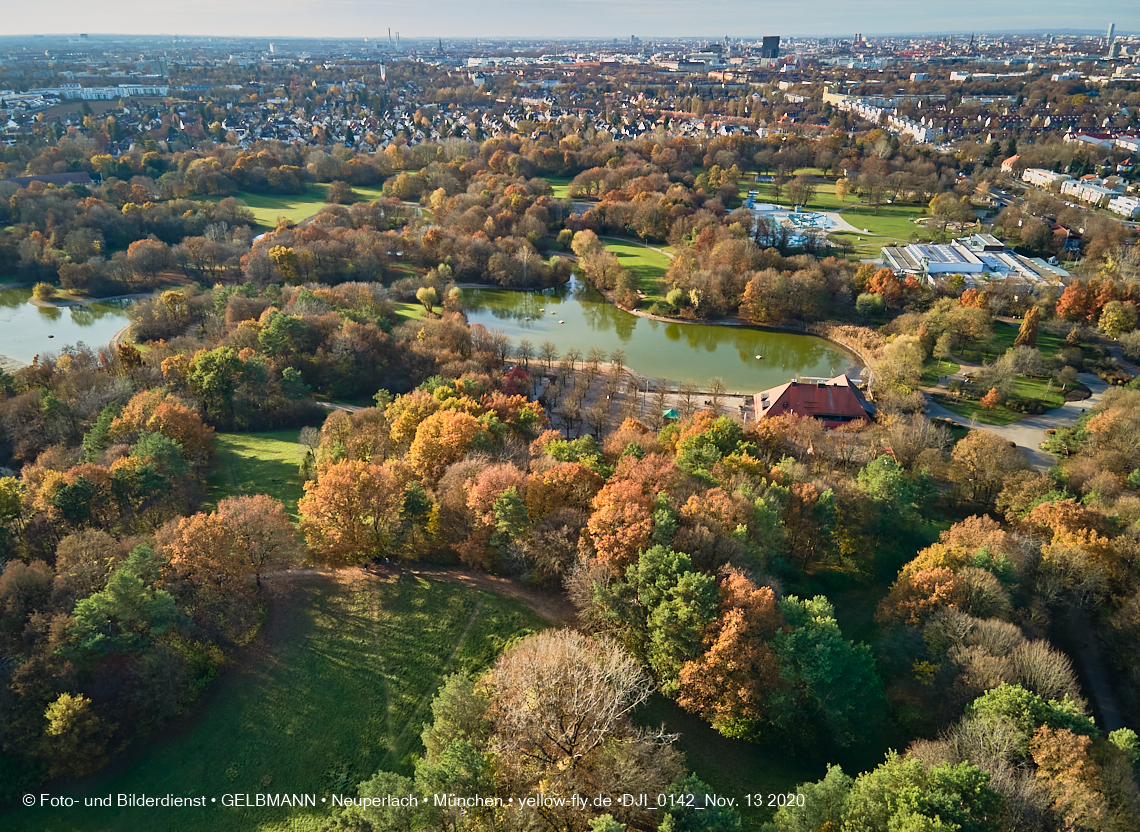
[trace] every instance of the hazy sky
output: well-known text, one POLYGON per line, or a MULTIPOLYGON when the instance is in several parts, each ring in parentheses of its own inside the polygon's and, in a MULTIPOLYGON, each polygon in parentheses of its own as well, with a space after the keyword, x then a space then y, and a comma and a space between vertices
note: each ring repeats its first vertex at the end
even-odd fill
POLYGON ((389 27, 407 37, 516 36, 675 36, 842 35, 856 33, 958 32, 1064 28, 1104 30, 1115 21, 1118 31, 1140 31, 1140 2, 1129 0, 963 0, 932 3, 919 0, 804 0, 778 3, 749 0, 475 0, 241 0, 176 0, 171 3, 151 0, 54 0, 13 3, 4 16, 4 34, 113 33, 271 36, 386 36, 389 27))

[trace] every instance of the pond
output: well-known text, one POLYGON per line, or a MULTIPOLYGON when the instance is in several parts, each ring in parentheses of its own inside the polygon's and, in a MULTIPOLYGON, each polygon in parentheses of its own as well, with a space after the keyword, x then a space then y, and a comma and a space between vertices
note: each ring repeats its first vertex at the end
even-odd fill
POLYGON ((40 307, 29 302, 32 292, 31 288, 4 288, 0 284, 0 362, 7 363, 29 364, 37 354, 56 353, 64 347, 81 341, 93 348, 106 346, 115 334, 129 323, 126 310, 127 302, 118 301, 63 307, 40 307))
POLYGON ((573 347, 585 353, 598 346, 608 355, 620 347, 626 354, 626 366, 650 379, 664 378, 674 382, 690 380, 705 388, 715 376, 723 379, 728 391, 748 394, 783 383, 798 376, 831 377, 843 372, 860 375, 863 367, 856 357, 835 345, 814 336, 733 326, 657 321, 633 315, 615 307, 589 285, 574 278, 566 285, 542 291, 471 288, 461 290, 469 321, 505 332, 516 345, 522 338, 530 341, 536 351, 545 339, 555 343, 561 353, 573 347))

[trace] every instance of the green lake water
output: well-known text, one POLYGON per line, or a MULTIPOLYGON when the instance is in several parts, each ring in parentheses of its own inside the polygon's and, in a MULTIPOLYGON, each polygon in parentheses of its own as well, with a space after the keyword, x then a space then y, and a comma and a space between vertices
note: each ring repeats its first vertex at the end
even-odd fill
POLYGON ((584 354, 597 345, 608 354, 621 347, 626 353, 626 366, 650 379, 664 378, 674 382, 690 380, 705 388, 715 376, 723 378, 728 391, 748 394, 786 382, 798 376, 829 377, 845 372, 861 375, 862 366, 856 357, 819 337, 734 326, 665 322, 638 317, 616 308, 590 286, 576 279, 563 286, 538 292, 501 289, 462 289, 462 298, 470 323, 505 332, 516 345, 520 339, 530 340, 536 352, 545 339, 554 342, 562 352, 575 347, 584 354))
POLYGON ((0 359, 8 359, 23 364, 29 364, 37 354, 57 353, 64 347, 82 342, 93 348, 105 346, 117 332, 129 323, 124 303, 115 302, 66 307, 41 307, 30 303, 31 287, 19 288, 0 288, 0 359))

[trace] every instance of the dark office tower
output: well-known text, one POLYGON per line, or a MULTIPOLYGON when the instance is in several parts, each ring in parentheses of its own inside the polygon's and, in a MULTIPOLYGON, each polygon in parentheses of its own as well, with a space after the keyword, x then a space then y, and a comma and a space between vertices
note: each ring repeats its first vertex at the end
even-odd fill
POLYGON ((761 58, 774 59, 779 57, 779 52, 780 36, 766 36, 762 38, 761 54, 761 58))

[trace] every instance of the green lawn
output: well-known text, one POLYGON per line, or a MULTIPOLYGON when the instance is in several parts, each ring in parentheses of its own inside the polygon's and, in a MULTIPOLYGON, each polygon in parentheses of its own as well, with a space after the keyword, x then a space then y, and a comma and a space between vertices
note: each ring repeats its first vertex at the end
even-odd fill
POLYGON ((320 797, 351 793, 352 786, 383 768, 411 775, 410 758, 421 751, 420 734, 441 679, 450 672, 478 670, 490 664, 506 640, 526 630, 542 630, 544 622, 517 602, 456 583, 406 575, 338 580, 328 576, 294 578, 283 599, 275 604, 265 640, 208 692, 199 710, 184 728, 151 738, 143 753, 114 770, 76 784, 53 784, 44 790, 76 797, 79 805, 69 809, 9 810, 5 828, 14 832, 107 832, 161 829, 165 832, 316 831, 329 814, 320 797), (123 793, 154 796, 206 795, 208 809, 85 808, 82 797, 123 793), (235 793, 256 800, 257 793, 316 794, 316 808, 222 808, 222 795, 235 793))
POLYGON ((412 319, 425 319, 426 311, 422 304, 417 303, 399 302, 395 302, 394 305, 397 313, 402 316, 405 320, 412 319))
POLYGON ((929 358, 924 361, 921 383, 926 387, 934 387, 938 385, 939 381, 939 377, 951 375, 958 373, 960 369, 960 365, 952 361, 947 361, 931 358, 929 358))
MULTIPOLYGON (((995 321, 993 329, 994 340, 999 349, 998 355, 1004 354, 1006 350, 1012 348, 1020 327, 1000 321, 995 321)), ((1065 338, 1058 334, 1047 332, 1039 327, 1036 347, 1044 358, 1051 358, 1065 346, 1065 338)))
POLYGON ((926 230, 912 221, 922 215, 923 206, 892 204, 879 206, 877 212, 867 205, 855 205, 844 210, 842 215, 845 220, 860 230, 868 229, 864 232, 900 240, 910 240, 912 233, 925 237, 929 236, 926 230))
POLYGON ((544 177, 547 182, 552 186, 554 199, 569 199, 568 189, 569 185, 572 181, 572 178, 566 177, 544 177))
POLYGON ((299 469, 304 450, 298 442, 299 430, 291 429, 256 433, 216 433, 217 455, 214 474, 211 480, 212 496, 215 501, 238 495, 266 494, 280 501, 293 519, 297 519, 297 502, 304 494, 299 469))
MULTIPOLYGON (((999 425, 1011 424, 1024 418, 1028 415, 1002 406, 987 410, 982 408, 978 399, 964 397, 956 400, 948 396, 940 396, 936 399, 942 406, 966 419, 975 418, 981 423, 999 425)), ((1054 409, 1064 404, 1064 398, 1050 383, 1049 379, 1035 378, 1027 376, 1017 376, 1014 380, 1012 393, 1010 397, 1024 402, 1039 402, 1044 404, 1047 409, 1054 409)))
MULTIPOLYGON (((250 208, 259 226, 271 229, 277 227, 279 219, 284 218, 295 222, 299 222, 318 213, 326 205, 325 194, 329 186, 328 182, 311 184, 304 194, 294 195, 267 195, 240 191, 233 195, 250 208)), ((380 187, 353 186, 353 190, 359 201, 371 201, 384 198, 380 187)), ((219 201, 224 197, 212 197, 204 201, 219 201)))
POLYGON ((641 304, 646 307, 656 302, 664 302, 664 297, 667 291, 664 276, 671 263, 670 258, 661 252, 632 243, 612 242, 613 238, 602 238, 607 240, 606 249, 616 255, 624 268, 637 278, 639 289, 645 294, 641 304))
MULTIPOLYGON (((816 194, 806 207, 810 210, 823 211, 835 211, 845 207, 858 204, 858 197, 851 193, 842 201, 836 196, 834 180, 826 179, 817 174, 813 175, 809 172, 809 176, 813 181, 817 189, 816 194)), ((750 176, 740 182, 739 192, 742 202, 747 199, 748 191, 757 190, 757 202, 776 204, 790 207, 786 189, 782 190, 780 199, 776 201, 774 185, 767 183, 756 183, 754 176, 750 176)))

